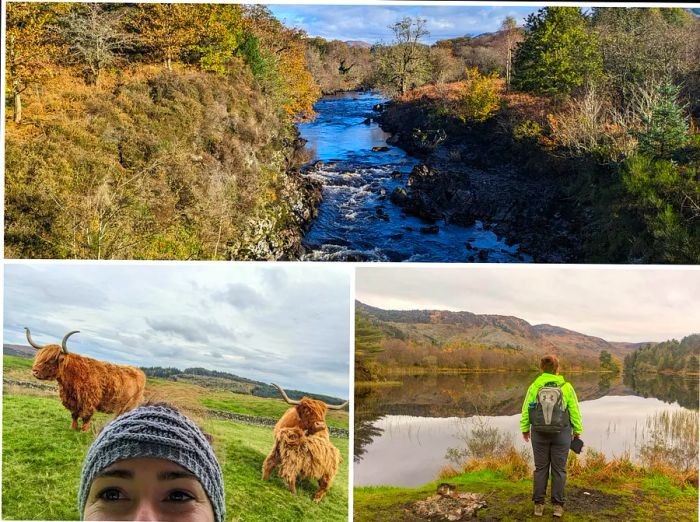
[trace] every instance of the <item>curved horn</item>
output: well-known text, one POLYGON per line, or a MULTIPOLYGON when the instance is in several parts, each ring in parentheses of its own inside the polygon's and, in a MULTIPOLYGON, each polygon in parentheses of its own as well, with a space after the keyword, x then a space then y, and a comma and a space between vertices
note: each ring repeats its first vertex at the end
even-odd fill
POLYGON ((43 347, 36 344, 33 340, 31 336, 30 330, 26 327, 25 326, 26 336, 27 340, 32 347, 38 350, 42 349, 43 347))
POLYGON ((288 399, 289 398, 285 392, 282 387, 275 383, 271 384, 276 387, 280 392, 286 402, 291 405, 296 405, 300 404, 301 401, 288 399))
POLYGON ((67 333, 64 337, 61 344, 62 350, 65 354, 69 353, 67 349, 66 344, 67 341, 70 336, 76 333, 79 333, 79 331, 72 331, 68 333, 67 333))
POLYGON ((350 401, 345 401, 344 403, 337 405, 326 404, 328 408, 328 409, 335 410, 340 410, 344 408, 349 402, 350 401))

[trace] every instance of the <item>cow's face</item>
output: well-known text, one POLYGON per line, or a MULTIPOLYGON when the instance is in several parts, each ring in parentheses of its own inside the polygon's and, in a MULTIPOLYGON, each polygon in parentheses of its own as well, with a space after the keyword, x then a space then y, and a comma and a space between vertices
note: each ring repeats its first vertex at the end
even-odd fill
POLYGON ((33 376, 41 380, 53 380, 57 377, 60 364, 64 356, 64 353, 59 345, 47 345, 39 350, 36 355, 32 369, 33 376))
POLYGON ((326 429, 325 417, 328 409, 326 404, 321 401, 304 397, 296 407, 300 420, 301 428, 309 434, 312 434, 326 429))
POLYGON ((300 446, 304 441, 304 431, 300 428, 284 428, 279 431, 278 437, 279 441, 289 446, 300 446))

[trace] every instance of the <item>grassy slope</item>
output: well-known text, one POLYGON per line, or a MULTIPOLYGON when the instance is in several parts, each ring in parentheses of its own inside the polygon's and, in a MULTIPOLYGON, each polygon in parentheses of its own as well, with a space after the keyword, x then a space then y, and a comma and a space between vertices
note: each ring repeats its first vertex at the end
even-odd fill
MULTIPOLYGON (((567 481, 567 493, 566 520, 576 521, 617 520, 697 521, 698 517, 698 490, 692 487, 681 489, 675 486, 665 477, 658 475, 650 475, 643 479, 631 482, 613 481, 596 484, 586 483, 577 477, 567 481), (583 495, 583 491, 590 492, 591 496, 583 495)), ((498 472, 488 470, 466 473, 447 480, 457 485, 460 492, 468 491, 486 494, 487 508, 478 512, 478 519, 489 520, 518 521, 531 518, 532 504, 531 500, 532 484, 530 480, 511 481, 498 472)), ((418 488, 376 487, 362 487, 354 489, 354 520, 358 522, 367 521, 383 522, 409 520, 403 510, 412 502, 423 499, 435 493, 439 480, 418 488)), ((547 504, 545 515, 551 514, 551 507, 547 504)))
MULTIPOLYGON (((319 505, 310 500, 316 488, 316 481, 306 481, 298 489, 298 495, 293 498, 276 475, 269 483, 259 480, 262 462, 273 443, 272 430, 208 417, 202 403, 209 397, 216 397, 217 404, 229 396, 228 410, 260 416, 268 416, 285 407, 282 401, 271 399, 248 401, 247 397, 188 384, 149 379, 146 394, 149 398, 171 401, 191 413, 203 429, 214 436, 214 446, 224 472, 227 500, 227 520, 275 521, 290 520, 314 520, 347 521, 348 489, 348 439, 333 438, 333 443, 340 449, 344 460, 331 492, 319 505), (239 403, 243 410, 235 409, 239 403)), ((78 518, 76 503, 79 476, 83 458, 98 429, 113 417, 97 413, 93 433, 77 433, 69 430, 70 416, 53 393, 9 386, 3 395, 3 434, 2 519, 72 520, 78 518)), ((16 379, 30 380, 29 368, 32 360, 4 356, 5 373, 12 373, 16 379)), ((348 412, 334 412, 337 416, 334 421, 335 425, 347 427, 348 412)))

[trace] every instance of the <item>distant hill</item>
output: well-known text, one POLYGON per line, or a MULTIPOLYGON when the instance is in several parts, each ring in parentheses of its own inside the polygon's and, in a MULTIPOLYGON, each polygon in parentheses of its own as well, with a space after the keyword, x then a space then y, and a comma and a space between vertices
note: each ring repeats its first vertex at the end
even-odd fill
POLYGON ((480 315, 465 311, 456 312, 435 310, 384 310, 356 301, 356 312, 369 319, 381 333, 387 347, 377 358, 380 362, 396 361, 399 366, 414 364, 436 364, 440 367, 467 366, 477 364, 481 367, 502 366, 509 367, 508 359, 518 359, 524 362, 532 363, 545 353, 556 353, 563 357, 569 368, 576 366, 594 368, 598 366, 600 353, 605 350, 620 359, 640 348, 654 343, 636 343, 610 342, 603 339, 549 324, 532 325, 519 317, 496 315, 480 315), (411 351, 420 354, 421 359, 417 360, 407 355, 411 351), (436 357, 442 361, 435 362, 431 357, 436 357))
POLYGON ((10 344, 3 344, 3 354, 29 358, 33 358, 36 353, 36 350, 29 346, 10 344))
POLYGON ((354 48, 366 48, 368 49, 372 47, 372 44, 369 43, 364 41, 354 40, 351 40, 343 42, 349 47, 354 48))
MULTIPOLYGON (((250 379, 226 372, 219 371, 202 368, 187 368, 183 370, 176 368, 150 367, 140 367, 148 377, 158 377, 177 381, 178 380, 186 381, 203 386, 220 389, 226 389, 233 392, 249 394, 254 396, 270 398, 280 398, 280 393, 275 387, 267 383, 250 379)), ((290 399, 297 400, 305 396, 321 400, 330 404, 339 404, 345 400, 335 397, 290 389, 284 389, 290 399)), ((28 358, 33 358, 37 351, 30 346, 3 344, 3 354, 28 358)))

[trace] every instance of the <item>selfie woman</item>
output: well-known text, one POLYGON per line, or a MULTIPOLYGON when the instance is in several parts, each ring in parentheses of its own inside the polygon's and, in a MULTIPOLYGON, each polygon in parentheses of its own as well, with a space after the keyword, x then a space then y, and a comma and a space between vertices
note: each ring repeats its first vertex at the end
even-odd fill
POLYGON ((223 522, 225 514, 224 490, 222 472, 212 448, 203 432, 189 419, 171 406, 160 403, 143 405, 118 417, 104 428, 90 447, 82 469, 78 503, 82 520, 147 520, 201 522, 223 522))

